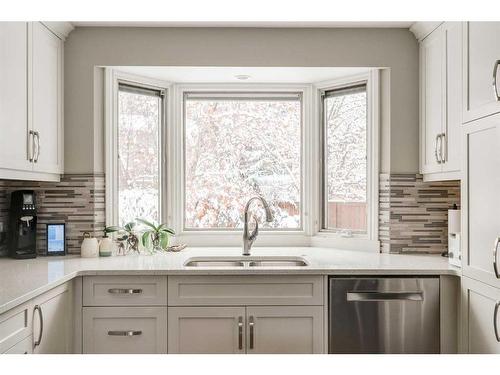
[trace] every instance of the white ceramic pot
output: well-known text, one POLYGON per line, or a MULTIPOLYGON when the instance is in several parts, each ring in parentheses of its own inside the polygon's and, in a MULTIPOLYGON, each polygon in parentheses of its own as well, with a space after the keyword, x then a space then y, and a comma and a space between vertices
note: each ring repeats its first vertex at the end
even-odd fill
POLYGON ((81 245, 81 257, 84 258, 89 258, 98 257, 99 253, 99 242, 96 238, 90 237, 90 233, 88 232, 84 232, 84 238, 81 245))
POLYGON ((105 237, 101 239, 99 246, 99 256, 103 257, 107 257, 112 255, 114 248, 114 244, 110 237, 105 237))

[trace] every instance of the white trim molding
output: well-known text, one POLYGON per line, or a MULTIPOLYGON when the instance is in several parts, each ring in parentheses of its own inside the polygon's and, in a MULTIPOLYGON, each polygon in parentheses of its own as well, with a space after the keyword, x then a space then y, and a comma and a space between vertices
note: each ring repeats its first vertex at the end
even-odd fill
POLYGON ((419 42, 421 41, 430 34, 442 24, 444 22, 438 21, 440 22, 429 22, 425 21, 427 22, 416 22, 411 25, 409 29, 415 36, 416 38, 419 42))
POLYGON ((258 93, 262 94, 285 93, 298 93, 302 96, 301 153, 301 229, 291 230, 260 231, 258 246, 318 246, 379 252, 378 233, 379 135, 379 69, 372 69, 367 73, 315 84, 198 84, 175 84, 124 73, 111 68, 106 68, 105 81, 105 128, 106 144, 105 149, 106 171, 106 225, 117 224, 117 208, 117 104, 118 82, 125 81, 165 90, 164 111, 165 115, 161 132, 162 185, 161 190, 161 220, 176 231, 175 242, 184 242, 191 246, 241 246, 241 230, 184 230, 184 138, 183 102, 185 93, 258 93), (320 203, 322 198, 320 192, 320 135, 322 130, 320 124, 320 96, 322 90, 355 84, 361 82, 366 83, 368 99, 368 151, 368 177, 369 223, 368 234, 346 238, 338 233, 320 231, 320 203))

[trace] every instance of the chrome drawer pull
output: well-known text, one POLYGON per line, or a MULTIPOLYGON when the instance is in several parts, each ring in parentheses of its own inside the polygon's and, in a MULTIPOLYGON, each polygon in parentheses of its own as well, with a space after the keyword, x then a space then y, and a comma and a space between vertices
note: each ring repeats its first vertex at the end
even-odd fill
POLYGON ((129 337, 142 335, 142 331, 138 331, 130 330, 128 331, 108 331, 108 335, 111 336, 124 336, 129 337))
POLYGON ((423 292, 347 292, 347 301, 399 301, 423 301, 423 292))
POLYGON ((249 349, 254 349, 254 327, 255 325, 253 316, 251 316, 250 315, 249 320, 250 336, 249 349))
POLYGON ((38 339, 34 341, 34 343, 33 347, 39 346, 41 344, 43 335, 43 316, 41 306, 35 304, 33 312, 37 311, 39 316, 40 322, 40 329, 38 337, 38 339))
POLYGON ((240 316, 238 319, 238 346, 239 350, 242 350, 243 348, 243 318, 240 316))
POLYGON ((500 335, 498 331, 497 320, 498 311, 500 306, 500 301, 498 301, 495 305, 494 311, 493 318, 494 331, 497 342, 500 342, 500 335))
POLYGON ((496 101, 500 101, 500 93, 498 92, 497 79, 497 73, 500 62, 500 60, 496 60, 493 70, 493 79, 492 83, 493 87, 494 95, 496 101))
POLYGON ((142 293, 142 289, 130 289, 116 288, 107 289, 110 294, 140 294, 142 293))
POLYGON ((500 237, 497 237, 495 241, 493 252, 493 267, 495 275, 497 279, 500 278, 500 276, 497 263, 497 258, 498 250, 500 243, 500 237))

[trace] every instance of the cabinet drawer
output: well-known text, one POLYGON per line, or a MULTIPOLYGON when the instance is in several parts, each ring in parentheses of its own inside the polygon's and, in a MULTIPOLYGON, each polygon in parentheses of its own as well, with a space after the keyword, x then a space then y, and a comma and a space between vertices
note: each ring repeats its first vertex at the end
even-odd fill
POLYGON ((83 311, 83 353, 88 354, 144 354, 167 353, 167 307, 85 307, 83 311))
POLYGON ((170 276, 169 281, 169 306, 198 305, 323 305, 323 280, 321 276, 170 276))
POLYGON ((6 351, 4 354, 32 354, 33 339, 31 335, 30 335, 6 351))
POLYGON ((24 304, 11 309, 0 316, 0 353, 4 352, 26 337, 31 334, 32 320, 31 310, 29 304, 24 304))
POLYGON ((83 278, 83 306, 159 306, 167 304, 167 277, 155 276, 92 276, 83 278))

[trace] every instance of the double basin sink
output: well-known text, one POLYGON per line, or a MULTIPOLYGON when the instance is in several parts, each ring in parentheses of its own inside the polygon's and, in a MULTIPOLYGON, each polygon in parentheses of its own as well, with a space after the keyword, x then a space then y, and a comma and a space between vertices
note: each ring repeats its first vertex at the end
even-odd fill
POLYGON ((303 257, 297 256, 207 256, 205 257, 193 257, 188 259, 184 264, 185 267, 221 268, 252 268, 275 267, 303 267, 308 266, 308 262, 303 257))

